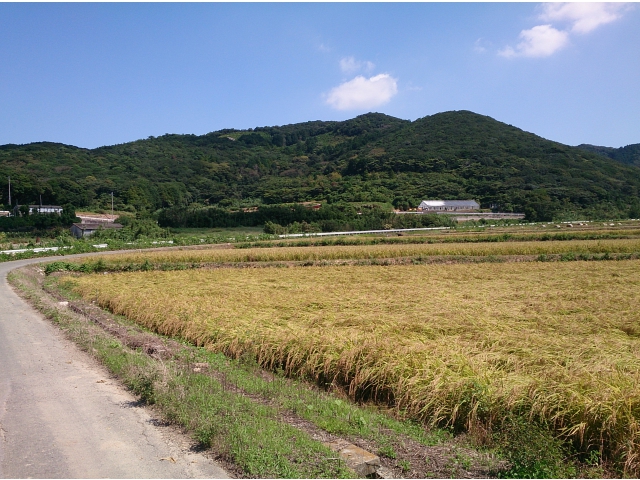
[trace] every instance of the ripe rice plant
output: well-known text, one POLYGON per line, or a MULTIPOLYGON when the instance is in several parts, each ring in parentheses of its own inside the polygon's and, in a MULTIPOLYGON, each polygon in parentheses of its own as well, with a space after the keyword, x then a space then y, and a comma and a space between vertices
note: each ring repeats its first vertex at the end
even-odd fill
POLYGON ((578 254, 625 253, 640 253, 640 239, 617 239, 613 240, 579 240, 569 241, 481 243, 425 244, 332 246, 326 247, 255 248, 245 249, 215 249, 179 250, 117 254, 103 258, 106 265, 123 265, 134 263, 150 262, 155 264, 188 263, 261 262, 294 261, 305 261, 390 258, 440 255, 463 256, 516 255, 536 255, 573 253, 578 254))
POLYGON ((631 225, 620 229, 610 229, 594 228, 566 231, 546 231, 539 228, 530 228, 520 227, 523 229, 503 228, 498 228, 487 231, 447 230, 435 232, 411 232, 400 237, 385 235, 372 235, 340 237, 321 237, 293 238, 276 241, 267 241, 249 242, 237 244, 238 248, 261 247, 275 247, 349 245, 398 244, 427 243, 470 243, 540 241, 553 241, 619 239, 637 238, 640 234, 640 230, 631 225))
POLYGON ((424 422, 464 429, 479 423, 498 428, 504 415, 515 414, 544 425, 585 451, 601 450, 605 457, 624 466, 628 474, 640 474, 640 313, 637 307, 640 272, 640 261, 610 262, 524 263, 394 266, 355 266, 249 270, 229 269, 87 275, 66 280, 77 293, 162 334, 175 335, 236 357, 248 352, 267 368, 283 368, 290 374, 310 377, 322 382, 340 385, 354 398, 384 401, 424 422))

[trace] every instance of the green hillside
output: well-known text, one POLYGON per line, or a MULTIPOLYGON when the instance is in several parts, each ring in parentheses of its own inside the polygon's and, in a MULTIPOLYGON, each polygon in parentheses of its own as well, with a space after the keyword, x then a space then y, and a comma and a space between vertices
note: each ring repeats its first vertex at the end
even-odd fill
POLYGON ((618 148, 607 147, 584 144, 580 144, 578 148, 597 153, 608 157, 623 163, 634 165, 640 167, 640 144, 633 144, 618 148))
POLYGON ((13 202, 34 203, 41 194, 43 202, 58 204, 72 203, 78 208, 109 208, 113 191, 118 210, 147 211, 189 205, 245 206, 307 201, 348 202, 384 202, 407 208, 426 198, 477 199, 484 208, 526 212, 529 218, 540 220, 579 214, 594 217, 624 217, 637 204, 640 190, 640 169, 596 152, 552 142, 487 117, 466 111, 454 111, 428 116, 412 122, 376 113, 366 114, 344 122, 317 121, 277 127, 265 127, 240 131, 229 129, 202 135, 168 135, 90 150, 54 143, 0 146, 0 182, 1 202, 7 203, 7 177, 11 176, 13 202))

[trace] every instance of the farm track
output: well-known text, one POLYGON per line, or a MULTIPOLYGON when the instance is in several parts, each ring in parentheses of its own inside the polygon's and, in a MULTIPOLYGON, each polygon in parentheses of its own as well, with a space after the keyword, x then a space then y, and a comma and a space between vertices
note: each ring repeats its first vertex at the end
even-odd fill
POLYGON ((0 477, 91 478, 95 477, 126 478, 138 477, 177 478, 223 478, 228 474, 209 458, 192 449, 192 442, 171 428, 165 427, 129 393, 112 380, 104 368, 62 336, 57 329, 44 320, 10 289, 6 281, 6 273, 20 265, 42 261, 34 259, 0 265, 0 302, 3 307, 0 313, 0 440, 0 477))

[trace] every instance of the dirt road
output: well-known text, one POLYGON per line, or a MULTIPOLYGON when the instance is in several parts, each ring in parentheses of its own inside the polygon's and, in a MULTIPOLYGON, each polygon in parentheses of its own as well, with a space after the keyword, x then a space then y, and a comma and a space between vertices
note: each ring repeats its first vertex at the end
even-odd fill
POLYGON ((35 259, 0 264, 0 477, 73 478, 228 478, 227 473, 214 462, 202 454, 191 451, 189 441, 170 427, 160 426, 147 409, 137 404, 134 397, 112 380, 106 370, 64 338, 59 331, 15 294, 5 281, 7 272, 19 266, 44 260, 35 259))

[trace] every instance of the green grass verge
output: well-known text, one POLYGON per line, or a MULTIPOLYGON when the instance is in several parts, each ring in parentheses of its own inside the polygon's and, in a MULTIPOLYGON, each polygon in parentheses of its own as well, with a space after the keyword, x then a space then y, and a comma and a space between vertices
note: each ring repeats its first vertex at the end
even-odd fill
MULTIPOLYGON (((261 369, 252 357, 246 357, 238 361, 229 358, 220 353, 209 352, 201 347, 193 351, 195 361, 208 364, 216 371, 222 374, 227 382, 248 393, 262 397, 278 408, 292 412, 327 432, 349 438, 360 438, 372 441, 379 446, 378 453, 385 454, 384 449, 396 442, 399 436, 405 436, 423 445, 429 446, 441 444, 446 441, 451 440, 452 436, 448 430, 426 430, 422 425, 408 420, 402 421, 382 412, 379 408, 372 406, 360 406, 331 394, 317 388, 308 388, 308 384, 298 380, 286 378, 281 371, 271 375, 260 375, 261 369)), ((395 412, 401 416, 403 412, 395 412)))

